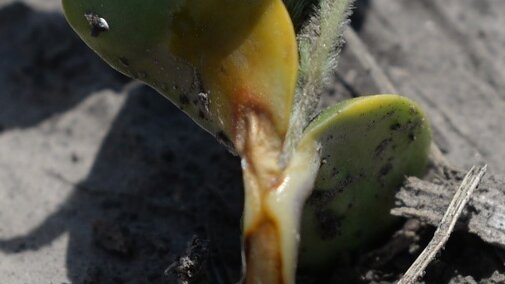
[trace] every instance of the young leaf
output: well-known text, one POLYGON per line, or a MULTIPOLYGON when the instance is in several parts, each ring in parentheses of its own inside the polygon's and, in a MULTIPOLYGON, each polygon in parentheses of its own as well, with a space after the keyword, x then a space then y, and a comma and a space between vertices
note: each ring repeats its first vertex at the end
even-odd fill
POLYGON ((295 35, 290 18, 281 0, 240 1, 218 0, 199 1, 193 0, 152 0, 148 1, 130 0, 63 0, 64 11, 68 21, 81 38, 107 62, 122 73, 146 82, 176 104, 205 129, 220 138, 226 137, 235 142, 238 129, 243 122, 244 112, 260 112, 269 117, 278 135, 283 137, 287 129, 294 93, 298 63, 295 35))
POLYGON ((349 251, 372 241, 389 229, 395 220, 389 213, 393 205, 394 195, 406 176, 418 176, 424 173, 427 164, 431 134, 429 126, 424 114, 415 103, 403 97, 392 95, 380 95, 349 100, 338 104, 323 112, 306 130, 302 143, 313 140, 321 145, 321 165, 315 183, 314 190, 306 203, 302 219, 300 260, 302 266, 312 268, 322 268, 344 251, 349 251))

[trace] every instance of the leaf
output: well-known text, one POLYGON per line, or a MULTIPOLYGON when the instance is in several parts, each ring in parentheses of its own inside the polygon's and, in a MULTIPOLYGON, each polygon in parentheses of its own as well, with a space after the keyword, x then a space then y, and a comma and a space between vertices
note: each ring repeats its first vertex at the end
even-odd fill
POLYGON ((395 220, 389 213, 393 205, 394 195, 406 176, 417 176, 423 174, 427 164, 431 133, 429 126, 424 114, 416 104, 405 98, 394 95, 378 95, 345 101, 334 106, 319 115, 317 119, 310 124, 303 137, 301 144, 316 140, 321 146, 321 165, 315 183, 314 190, 305 205, 302 219, 300 256, 301 266, 311 268, 322 268, 344 252, 348 252, 374 241, 394 224, 395 220))
POLYGON ((279 136, 283 137, 287 129, 294 93, 298 64, 295 34, 288 14, 281 0, 240 1, 220 0, 199 1, 195 0, 152 0, 148 1, 128 0, 63 0, 64 11, 68 21, 81 38, 109 64, 126 75, 144 81, 176 104, 199 124, 217 137, 234 142, 244 114, 251 111, 262 113, 269 117, 279 136))

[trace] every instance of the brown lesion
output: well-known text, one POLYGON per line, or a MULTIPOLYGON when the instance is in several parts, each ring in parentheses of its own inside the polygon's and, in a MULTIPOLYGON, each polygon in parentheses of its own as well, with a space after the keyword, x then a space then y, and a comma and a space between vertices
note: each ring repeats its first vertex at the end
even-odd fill
MULTIPOLYGON (((248 101, 248 106, 256 106, 252 108, 242 108, 236 117, 240 119, 236 121, 234 142, 243 160, 244 181, 246 190, 245 204, 247 217, 244 226, 244 236, 245 270, 244 283, 254 283, 281 284, 285 283, 283 271, 283 263, 281 247, 280 226, 266 204, 266 199, 269 193, 277 189, 284 179, 283 171, 278 162, 282 147, 283 137, 276 131, 269 114, 261 105, 248 101), (251 210, 248 214, 247 208, 251 210)), ((254 96, 239 96, 243 99, 254 98, 254 96)))
POLYGON ((278 132, 274 126, 273 117, 271 111, 259 97, 251 92, 246 88, 240 88, 235 94, 232 100, 232 126, 235 146, 241 157, 247 162, 248 168, 256 177, 262 188, 272 188, 277 184, 282 173, 282 169, 278 161, 282 148, 283 139, 284 134, 278 132))
POLYGON ((244 236, 244 250, 246 258, 246 271, 244 280, 244 284, 263 283, 281 284, 286 283, 282 271, 282 258, 280 248, 280 238, 277 225, 273 221, 266 217, 257 226, 250 230, 248 234, 244 236))

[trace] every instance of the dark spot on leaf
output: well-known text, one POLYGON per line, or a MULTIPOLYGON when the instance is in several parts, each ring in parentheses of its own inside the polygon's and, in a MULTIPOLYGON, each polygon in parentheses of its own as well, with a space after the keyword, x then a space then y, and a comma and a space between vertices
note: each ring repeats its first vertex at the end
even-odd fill
POLYGON ((223 142, 227 142, 225 143, 231 142, 229 138, 228 138, 224 132, 221 131, 217 133, 216 136, 217 139, 223 142))
POLYGON ((415 141, 416 139, 416 135, 412 132, 408 134, 408 139, 411 141, 415 141))
POLYGON ((324 202, 326 191, 317 189, 314 189, 312 193, 309 197, 307 201, 308 204, 313 205, 317 207, 320 204, 324 202))
POLYGON ((390 128, 392 130, 397 130, 401 128, 401 124, 399 123, 395 123, 391 125, 390 128))
POLYGON ((340 187, 341 186, 344 188, 353 183, 353 177, 349 174, 348 174, 343 181, 343 182, 340 183, 340 187))
POLYGON ((179 96, 179 100, 182 105, 186 105, 190 103, 188 102, 190 102, 188 97, 186 95, 182 94, 179 96))
POLYGON ((416 121, 409 120, 407 126, 407 131, 411 132, 409 133, 413 133, 422 125, 422 121, 419 119, 414 120, 416 121))
POLYGON ((393 167, 391 163, 388 163, 386 164, 382 167, 381 168, 379 171, 379 176, 380 178, 385 176, 386 175, 391 171, 393 167))
POLYGON ((380 119, 382 120, 386 119, 392 116, 396 113, 396 109, 395 111, 394 109, 389 111, 380 119))
POLYGON ((375 156, 377 157, 381 156, 391 142, 392 142, 392 138, 387 138, 380 142, 380 143, 375 149, 375 156))
POLYGON ((367 127, 368 129, 372 129, 375 125, 376 124, 376 120, 375 119, 373 120, 369 123, 367 127))
POLYGON ((318 224, 321 239, 326 240, 332 239, 336 237, 341 235, 341 229, 342 217, 337 215, 333 211, 328 209, 326 209, 316 212, 316 217, 318 224))
POLYGON ((362 169, 360 169, 358 176, 359 179, 364 179, 367 175, 366 176, 366 171, 363 167, 362 169))
POLYGON ((120 57, 119 60, 121 64, 125 67, 129 67, 130 65, 130 64, 127 58, 123 57, 120 57))
POLYGON ((338 176, 337 175, 341 172, 335 167, 332 168, 332 174, 331 172, 332 177, 338 176))
POLYGON ((235 153, 234 147, 232 142, 228 137, 223 131, 218 131, 220 132, 216 133, 216 139, 230 151, 230 152, 235 153))
POLYGON ((345 178, 339 181, 335 187, 331 189, 315 189, 312 193, 308 200, 309 204, 315 207, 323 207, 333 200, 338 194, 344 192, 346 188, 356 181, 349 173, 345 178))

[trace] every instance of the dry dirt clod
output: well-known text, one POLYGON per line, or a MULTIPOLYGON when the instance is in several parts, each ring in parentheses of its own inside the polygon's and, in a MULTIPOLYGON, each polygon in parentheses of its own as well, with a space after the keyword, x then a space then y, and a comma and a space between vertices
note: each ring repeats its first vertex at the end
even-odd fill
POLYGON ((165 274, 172 273, 176 275, 177 281, 180 284, 188 284, 207 283, 207 274, 206 276, 207 261, 209 254, 208 242, 200 239, 196 236, 193 236, 184 255, 180 257, 175 261, 165 270, 165 274))

